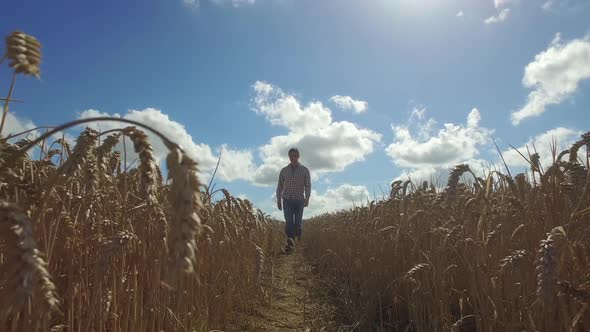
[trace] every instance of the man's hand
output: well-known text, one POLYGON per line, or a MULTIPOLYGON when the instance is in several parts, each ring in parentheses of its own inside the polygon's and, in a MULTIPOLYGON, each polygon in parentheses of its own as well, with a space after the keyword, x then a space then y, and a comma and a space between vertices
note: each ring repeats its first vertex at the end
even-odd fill
POLYGON ((282 205, 280 200, 277 201, 277 206, 278 210, 282 210, 282 205))
POLYGON ((306 199, 304 203, 304 207, 307 207, 309 204, 309 199, 306 199))

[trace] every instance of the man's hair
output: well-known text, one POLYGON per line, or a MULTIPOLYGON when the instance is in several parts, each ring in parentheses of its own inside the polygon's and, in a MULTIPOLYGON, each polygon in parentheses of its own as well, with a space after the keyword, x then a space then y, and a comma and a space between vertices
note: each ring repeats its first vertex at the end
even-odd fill
POLYGON ((290 149, 288 153, 290 155, 292 153, 296 153, 298 157, 299 155, 299 150, 296 148, 294 147, 290 149))

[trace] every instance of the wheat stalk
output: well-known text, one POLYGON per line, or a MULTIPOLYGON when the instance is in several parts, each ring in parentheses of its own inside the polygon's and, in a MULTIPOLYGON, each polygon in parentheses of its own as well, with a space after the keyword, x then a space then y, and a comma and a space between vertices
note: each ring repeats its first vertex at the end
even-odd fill
POLYGON ((38 304, 42 314, 49 314, 58 310, 58 299, 55 286, 47 270, 47 265, 39 250, 33 235, 32 223, 27 215, 22 212, 14 205, 0 200, 0 232, 6 240, 6 251, 4 261, 0 267, 0 280, 4 280, 3 286, 0 290, 0 327, 4 323, 6 318, 12 313, 22 311, 28 303, 38 304))
POLYGON ((509 273, 507 272, 512 272, 517 269, 519 265, 527 256, 527 250, 514 250, 511 254, 502 259, 500 263, 499 272, 500 275, 505 275, 509 273))
POLYGON ((558 254, 558 243, 563 237, 563 233, 557 229, 553 229, 548 235, 546 239, 542 240, 538 252, 540 256, 536 269, 537 277, 537 301, 543 305, 551 305, 554 300, 555 289, 557 282, 557 278, 559 265, 558 254))
POLYGON ((34 37, 19 31, 15 31, 6 38, 6 52, 3 58, 7 58, 11 61, 9 65, 11 67, 15 70, 15 73, 22 73, 26 75, 31 75, 36 77, 40 76, 41 50, 40 52, 41 45, 39 41, 34 37))
POLYGON ((168 155, 167 159, 168 175, 172 182, 170 187, 169 198, 172 205, 170 224, 170 229, 168 232, 168 241, 169 249, 173 264, 176 269, 188 273, 194 272, 196 261, 196 237, 202 224, 198 213, 202 206, 200 190, 201 183, 199 181, 197 175, 197 163, 181 152, 177 149, 172 149, 168 155))
POLYGON ((140 163, 139 168, 141 175, 141 184, 145 197, 150 204, 157 204, 158 178, 158 173, 152 147, 148 140, 148 136, 142 131, 132 127, 128 129, 127 133, 134 145, 135 152, 139 154, 140 163))

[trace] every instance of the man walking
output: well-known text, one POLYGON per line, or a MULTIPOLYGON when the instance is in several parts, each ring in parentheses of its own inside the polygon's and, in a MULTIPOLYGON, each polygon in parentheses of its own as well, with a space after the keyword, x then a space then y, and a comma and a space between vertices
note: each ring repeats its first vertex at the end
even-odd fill
POLYGON ((299 163, 299 151, 295 148, 291 148, 288 153, 290 164, 286 166, 280 171, 276 193, 278 210, 283 210, 286 223, 285 232, 287 236, 287 244, 285 251, 288 253, 292 252, 295 246, 294 239, 296 235, 300 240, 301 234, 303 209, 308 206, 311 192, 311 186, 310 173, 308 168, 299 163))

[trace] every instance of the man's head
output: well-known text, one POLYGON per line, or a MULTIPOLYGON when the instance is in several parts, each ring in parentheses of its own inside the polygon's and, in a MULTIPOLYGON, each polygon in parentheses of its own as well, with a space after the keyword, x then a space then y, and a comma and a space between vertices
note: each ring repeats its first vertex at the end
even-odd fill
POLYGON ((291 164, 297 164, 298 162, 299 156, 299 152, 297 148, 291 148, 288 153, 291 164))

